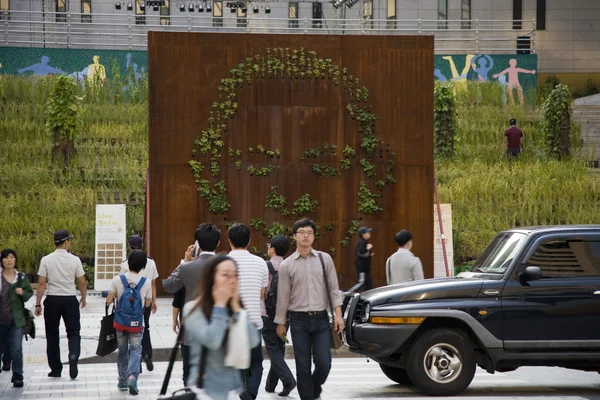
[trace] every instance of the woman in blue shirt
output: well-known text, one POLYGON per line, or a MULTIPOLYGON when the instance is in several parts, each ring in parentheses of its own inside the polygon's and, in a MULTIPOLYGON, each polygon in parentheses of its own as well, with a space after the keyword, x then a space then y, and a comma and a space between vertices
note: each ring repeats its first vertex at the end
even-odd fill
MULTIPOLYGON (((187 380, 189 384, 194 384, 197 380, 202 347, 207 349, 205 373, 203 382, 206 394, 214 400, 226 400, 230 398, 237 398, 237 394, 243 390, 241 371, 232 367, 225 366, 225 361, 230 321, 238 318, 242 309, 239 291, 237 264, 230 257, 223 255, 216 255, 207 262, 197 299, 189 302, 183 308, 183 320, 186 338, 190 344, 190 372, 187 380)), ((249 349, 258 346, 260 339, 258 331, 251 322, 247 321, 249 349)))

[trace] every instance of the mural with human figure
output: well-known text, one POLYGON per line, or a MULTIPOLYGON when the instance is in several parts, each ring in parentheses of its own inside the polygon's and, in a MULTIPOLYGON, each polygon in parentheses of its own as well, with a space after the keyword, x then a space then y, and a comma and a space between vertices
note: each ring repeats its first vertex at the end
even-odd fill
POLYGON ((537 55, 525 54, 476 54, 469 54, 465 55, 435 55, 434 79, 441 82, 455 82, 455 92, 463 87, 468 81, 481 82, 495 82, 502 86, 502 100, 504 104, 513 104, 517 102, 525 105, 526 93, 537 88, 537 55))
MULTIPOLYGON (((147 74, 148 62, 147 51, 29 48, 5 47, 0 54, 0 74, 35 75, 61 74, 70 76, 84 84, 84 82, 101 85, 113 76, 113 63, 119 65, 121 76, 130 75, 132 79, 126 80, 127 89, 132 87, 132 81, 137 81, 147 74)), ((527 54, 463 54, 461 55, 435 55, 434 80, 442 82, 455 82, 455 90, 462 90, 468 82, 495 82, 503 87, 502 100, 505 104, 524 103, 529 91, 537 89, 537 55, 527 54)))

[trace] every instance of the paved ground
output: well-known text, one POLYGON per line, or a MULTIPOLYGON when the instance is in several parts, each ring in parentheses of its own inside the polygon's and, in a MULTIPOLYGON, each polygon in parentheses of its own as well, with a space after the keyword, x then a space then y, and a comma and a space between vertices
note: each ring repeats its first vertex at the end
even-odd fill
MULTIPOLYGON (((469 390, 456 398, 481 399, 592 399, 600 399, 600 376, 596 373, 589 373, 553 368, 524 368, 513 372, 490 375, 482 371, 478 372, 469 390)), ((83 399, 88 400, 133 398, 116 390, 116 363, 107 364, 81 365, 80 376, 73 382, 67 377, 51 379, 46 377, 47 365, 28 365, 25 370, 26 384, 23 389, 14 389, 10 384, 10 374, 4 373, 0 374, 0 399, 83 399)), ((394 384, 383 375, 376 363, 357 358, 335 358, 333 362, 333 369, 325 386, 322 399, 327 400, 368 399, 385 399, 409 397, 424 399, 430 399, 408 388, 394 384)), ((154 372, 144 372, 140 377, 140 392, 139 399, 157 399, 167 365, 161 362, 156 364, 154 372)), ((181 386, 181 363, 177 363, 171 381, 169 393, 181 386)), ((270 400, 281 399, 275 394, 268 394, 262 390, 264 386, 264 381, 258 399, 270 400)), ((294 400, 299 399, 297 391, 293 391, 289 399, 294 400)), ((293 361, 289 360, 290 366, 294 370, 293 361)), ((268 368, 269 363, 265 360, 264 367, 268 368)))

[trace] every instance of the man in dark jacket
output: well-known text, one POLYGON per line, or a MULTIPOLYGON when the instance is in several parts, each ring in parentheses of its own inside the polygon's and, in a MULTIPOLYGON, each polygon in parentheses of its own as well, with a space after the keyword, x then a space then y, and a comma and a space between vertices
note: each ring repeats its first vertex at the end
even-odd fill
MULTIPOLYGON (((177 293, 180 289, 185 288, 185 302, 193 300, 197 295, 197 289, 200 285, 206 263, 214 254, 220 242, 220 232, 215 225, 207 223, 200 224, 195 233, 196 243, 188 247, 185 254, 185 257, 180 264, 163 283, 164 290, 170 293, 177 293)), ((184 360, 184 371, 189 371, 189 365, 186 364, 189 359, 189 348, 184 337, 182 348, 182 357, 184 360)), ((184 381, 188 378, 184 375, 184 381)))
POLYGON ((371 249, 372 249, 373 245, 367 241, 371 238, 371 234, 372 228, 364 227, 360 227, 358 233, 360 238, 358 243, 356 252, 357 258, 355 264, 357 268, 357 275, 360 283, 364 281, 363 286, 364 290, 370 290, 373 286, 370 270, 371 258, 374 254, 371 249), (361 274, 365 274, 362 277, 361 274))

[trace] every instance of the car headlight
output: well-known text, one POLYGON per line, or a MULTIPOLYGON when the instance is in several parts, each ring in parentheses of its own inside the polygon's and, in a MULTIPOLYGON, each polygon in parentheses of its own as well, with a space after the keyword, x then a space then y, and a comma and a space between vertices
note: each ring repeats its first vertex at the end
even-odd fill
POLYGON ((369 303, 366 303, 361 313, 361 320, 364 324, 365 323, 369 322, 371 308, 369 303))

